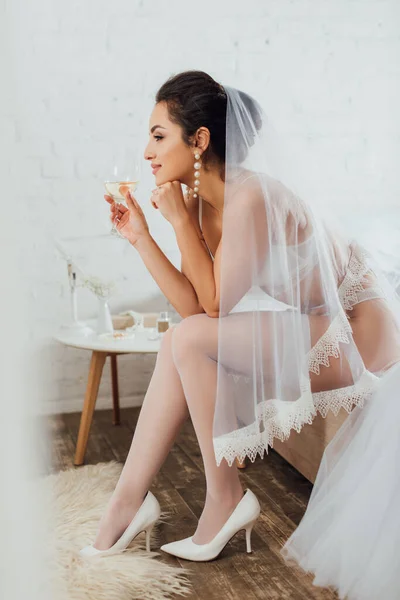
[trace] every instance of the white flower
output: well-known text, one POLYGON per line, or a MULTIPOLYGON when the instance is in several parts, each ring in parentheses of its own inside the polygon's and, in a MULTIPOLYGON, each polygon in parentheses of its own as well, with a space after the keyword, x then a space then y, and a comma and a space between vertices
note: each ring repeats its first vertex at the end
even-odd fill
POLYGON ((113 291, 115 291, 116 283, 112 281, 107 282, 97 277, 90 276, 82 278, 81 286, 87 288, 91 291, 98 297, 104 298, 110 296, 113 291))

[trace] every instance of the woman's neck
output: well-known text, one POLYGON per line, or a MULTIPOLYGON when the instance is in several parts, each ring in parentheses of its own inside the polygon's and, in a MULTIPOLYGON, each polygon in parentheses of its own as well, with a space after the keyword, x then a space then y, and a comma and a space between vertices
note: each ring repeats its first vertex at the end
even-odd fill
MULTIPOLYGON (((208 204, 217 212, 218 217, 222 217, 224 206, 224 199, 226 183, 222 181, 218 172, 214 170, 212 171, 206 171, 202 170, 200 177, 199 194, 204 200, 208 204)), ((233 186, 240 185, 242 178, 254 174, 253 172, 239 167, 236 171, 232 171, 230 179, 233 184, 233 186)), ((193 190, 193 178, 188 186, 193 190)), ((188 184, 183 181, 182 183, 188 184)))
MULTIPOLYGON (((222 216, 224 201, 224 196, 225 184, 218 175, 212 172, 208 172, 202 171, 200 178, 199 194, 203 199, 206 202, 216 210, 220 216, 222 216)), ((193 189, 192 184, 189 186, 193 189)))

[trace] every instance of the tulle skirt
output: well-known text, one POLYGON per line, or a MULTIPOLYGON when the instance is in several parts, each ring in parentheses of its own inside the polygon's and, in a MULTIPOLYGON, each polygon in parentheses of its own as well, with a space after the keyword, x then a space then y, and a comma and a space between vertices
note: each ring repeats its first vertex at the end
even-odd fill
POLYGON ((280 551, 288 564, 297 564, 305 571, 315 574, 313 582, 316 586, 331 587, 337 591, 340 599, 357 600, 400 600, 400 364, 396 364, 381 379, 375 393, 366 400, 363 408, 355 407, 325 450, 306 512, 297 528, 280 551))

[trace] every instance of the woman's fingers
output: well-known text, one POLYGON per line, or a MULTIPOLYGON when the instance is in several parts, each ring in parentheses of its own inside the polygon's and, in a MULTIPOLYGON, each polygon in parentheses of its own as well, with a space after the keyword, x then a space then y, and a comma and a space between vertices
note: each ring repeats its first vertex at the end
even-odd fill
POLYGON ((152 192, 151 202, 154 208, 157 209, 158 209, 158 205, 156 203, 157 197, 159 190, 159 188, 155 188, 152 192))
POLYGON ((121 194, 125 197, 127 204, 128 208, 133 211, 136 210, 142 213, 142 209, 133 195, 130 191, 128 187, 129 186, 121 185, 119 189, 121 194))
POLYGON ((103 195, 106 200, 110 205, 110 210, 113 214, 115 213, 119 213, 123 214, 128 211, 127 207, 124 206, 124 205, 113 200, 111 196, 103 195))
POLYGON ((144 214, 141 207, 135 198, 131 193, 130 191, 129 191, 126 198, 127 198, 127 203, 129 208, 131 209, 135 209, 142 215, 144 214))
POLYGON ((137 203, 136 201, 130 192, 129 187, 125 185, 121 185, 119 188, 120 193, 124 196, 129 207, 132 208, 132 203, 135 208, 137 208, 137 203))
POLYGON ((126 200, 128 208, 132 210, 138 209, 138 205, 136 200, 134 198, 128 190, 126 197, 126 200))
POLYGON ((128 208, 121 203, 116 203, 116 209, 123 214, 126 214, 124 213, 128 212, 128 208))
POLYGON ((129 216, 129 211, 126 211, 126 213, 121 213, 115 212, 110 215, 110 220, 115 224, 119 224, 125 222, 126 222, 126 216, 124 215, 128 214, 129 216))

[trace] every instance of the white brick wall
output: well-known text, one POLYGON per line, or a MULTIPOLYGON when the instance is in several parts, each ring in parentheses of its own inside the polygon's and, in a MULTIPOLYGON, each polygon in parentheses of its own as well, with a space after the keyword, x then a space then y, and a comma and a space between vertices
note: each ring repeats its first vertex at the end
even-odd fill
MULTIPOLYGON (((1 118, 8 136, 18 151, 18 160, 11 163, 11 175, 22 187, 25 252, 17 266, 29 297, 29 343, 42 407, 45 412, 80 410, 88 372, 89 352, 62 347, 51 340, 51 334, 69 312, 66 266, 58 259, 47 238, 50 232, 65 236, 107 232, 109 227, 107 206, 103 200, 102 178, 109 154, 119 145, 145 146, 148 120, 156 90, 170 74, 189 68, 203 69, 222 82, 243 88, 261 100, 277 127, 287 132, 293 145, 309 148, 320 164, 310 166, 310 177, 319 172, 326 176, 329 193, 340 201, 376 205, 383 197, 388 204, 398 203, 399 187, 396 156, 399 150, 399 6, 397 0, 247 0, 204 0, 195 4, 181 0, 85 0, 24 2, 17 0, 9 6, 8 55, 15 81, 17 100, 1 118)), ((154 310, 165 306, 159 291, 132 248, 129 292, 111 301, 112 311, 130 307, 140 310, 154 310)), ((140 402, 154 368, 154 357, 119 356, 122 406, 140 402)), ((138 194, 155 238, 177 267, 180 259, 172 228, 147 203, 153 182, 150 171, 143 177, 138 194)), ((111 406, 109 369, 105 369, 98 406, 111 406)), ((95 316, 96 299, 84 292, 81 297, 82 317, 95 316)), ((6 207, 16 210, 12 200, 6 207)), ((13 223, 14 237, 19 234, 13 223)))

